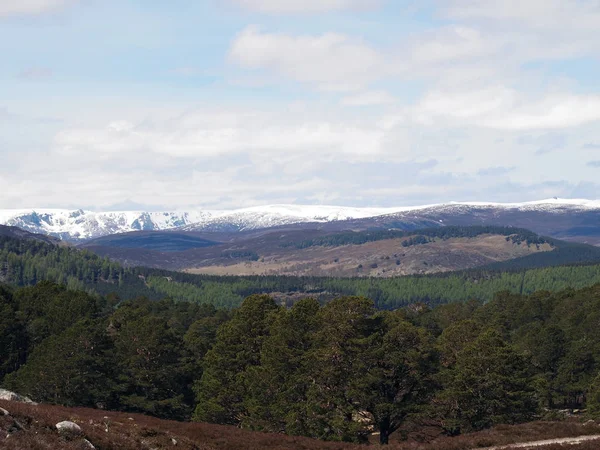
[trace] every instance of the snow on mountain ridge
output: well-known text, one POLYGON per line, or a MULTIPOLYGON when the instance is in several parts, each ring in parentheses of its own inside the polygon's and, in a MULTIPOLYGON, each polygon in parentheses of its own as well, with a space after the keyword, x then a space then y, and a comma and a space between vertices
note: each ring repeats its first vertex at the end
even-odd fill
POLYGON ((149 230, 162 230, 180 227, 204 220, 207 214, 203 212, 193 212, 189 213, 128 211, 100 212, 95 212, 79 210, 74 211, 55 209, 34 209, 30 210, 0 210, 0 224, 15 226, 33 232, 46 234, 69 240, 87 239, 112 234, 134 231, 149 230))
POLYGON ((410 206, 386 208, 365 208, 317 205, 287 205, 283 204, 251 207, 234 210, 202 210, 186 212, 160 212, 126 211, 98 212, 78 210, 44 209, 0 210, 0 224, 16 226, 31 232, 47 234, 68 240, 77 240, 94 238, 106 235, 133 231, 178 229, 189 230, 218 230, 239 231, 310 222, 322 223, 355 219, 360 219, 421 211, 448 212, 461 210, 494 209, 517 209, 525 211, 541 211, 559 213, 567 211, 600 209, 600 200, 595 200, 554 198, 539 201, 515 203, 467 202, 455 202, 417 206, 410 206))

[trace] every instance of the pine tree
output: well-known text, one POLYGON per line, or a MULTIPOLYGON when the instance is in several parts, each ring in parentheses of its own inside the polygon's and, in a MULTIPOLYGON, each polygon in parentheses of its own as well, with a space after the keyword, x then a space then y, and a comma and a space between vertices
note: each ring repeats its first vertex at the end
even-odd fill
POLYGON ((225 424, 240 425, 248 414, 243 402, 248 394, 246 386, 247 370, 252 367, 260 365, 262 346, 269 333, 269 329, 275 314, 279 308, 270 296, 254 295, 245 299, 241 306, 234 314, 231 320, 219 328, 214 346, 206 355, 202 377, 196 384, 197 404, 194 415, 195 420, 225 424))
POLYGON ((442 416, 442 425, 451 434, 480 430, 501 423, 511 424, 524 422, 532 419, 537 409, 530 373, 525 358, 504 341, 498 332, 490 329, 481 334, 475 341, 465 347, 457 356, 455 365, 446 372, 445 390, 439 395, 438 402, 445 410, 442 416))
POLYGON ((112 385, 114 364, 111 351, 112 345, 106 333, 104 321, 83 320, 57 335, 49 337, 34 349, 24 366, 6 377, 6 385, 11 388, 40 402, 48 402, 72 406, 93 406, 114 404, 114 385, 112 385))
POLYGON ((353 398, 359 403, 361 410, 367 411, 373 418, 374 425, 379 434, 381 444, 388 444, 390 435, 400 427, 410 415, 416 412, 429 401, 434 391, 433 376, 437 368, 437 356, 434 350, 432 337, 423 329, 418 328, 403 319, 396 313, 386 314, 385 333, 382 337, 376 334, 370 346, 357 359, 353 377, 350 385, 353 398))
POLYGON ((16 304, 11 291, 0 285, 0 349, 2 349, 0 356, 0 383, 6 374, 10 373, 18 369, 25 361, 28 344, 25 326, 19 318, 16 304))
POLYGON ((591 418, 596 419, 600 418, 600 373, 594 379, 590 385, 587 391, 587 413, 591 418))
POLYGON ((184 361, 184 348, 182 340, 169 328, 165 318, 148 315, 120 324, 115 337, 115 355, 118 366, 120 387, 119 399, 121 407, 127 410, 173 419, 185 419, 191 411, 191 405, 186 404, 185 399, 192 396, 186 392, 190 385, 192 374, 186 373, 184 361))
POLYGON ((260 365, 249 368, 246 379, 248 394, 244 401, 248 416, 242 424, 251 428, 274 432, 285 432, 289 434, 304 435, 308 433, 306 423, 306 409, 307 393, 310 383, 308 354, 313 345, 313 336, 320 326, 318 315, 320 307, 318 302, 312 298, 297 301, 290 310, 281 309, 277 314, 262 347, 260 365))
POLYGON ((343 441, 366 441, 368 430, 364 422, 358 420, 361 412, 358 396, 353 388, 354 379, 359 373, 359 360, 377 341, 376 334, 379 328, 381 319, 375 315, 376 311, 372 301, 362 297, 342 297, 331 302, 321 309, 319 318, 322 325, 315 335, 315 345, 310 355, 310 365, 312 369, 308 376, 313 380, 307 393, 307 426, 311 435, 323 439, 343 441))

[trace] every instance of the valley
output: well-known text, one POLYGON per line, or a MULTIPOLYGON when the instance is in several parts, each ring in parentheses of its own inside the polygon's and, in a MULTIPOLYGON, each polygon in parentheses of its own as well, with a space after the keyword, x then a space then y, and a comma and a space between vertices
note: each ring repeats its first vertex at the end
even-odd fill
MULTIPOLYGON (((327 255, 328 261, 338 252, 346 252, 354 258, 366 249, 382 248, 376 268, 363 265, 362 270, 371 271, 391 265, 396 270, 411 259, 406 257, 411 253, 418 271, 428 270, 421 257, 434 251, 437 258, 450 258, 449 265, 456 267, 471 262, 488 262, 470 269, 399 276, 352 277, 263 275, 241 276, 221 276, 187 273, 180 270, 166 270, 160 267, 195 267, 197 251, 206 259, 206 252, 213 252, 214 261, 227 261, 228 266, 220 262, 213 267, 228 267, 235 264, 261 263, 259 254, 236 241, 183 251, 156 251, 146 247, 177 250, 182 243, 207 243, 200 235, 184 239, 162 239, 163 232, 148 232, 121 235, 104 238, 116 247, 75 247, 60 241, 40 242, 37 235, 22 231, 19 238, 14 237, 13 228, 0 226, 0 281, 25 287, 46 280, 63 284, 72 289, 125 298, 144 297, 155 300, 167 297, 180 301, 189 301, 224 308, 236 308, 246 296, 257 293, 273 295, 279 304, 290 306, 307 295, 325 303, 341 295, 356 295, 370 297, 381 309, 393 309, 424 301, 431 305, 468 299, 491 300, 497 292, 504 290, 523 294, 543 290, 556 290, 589 286, 600 281, 600 248, 540 237, 526 230, 491 227, 446 227, 408 232, 392 231, 350 232, 327 234, 317 231, 276 234, 265 230, 235 235, 261 245, 260 249, 290 255, 290 262, 296 255, 313 254, 327 255), (498 256, 501 247, 511 259, 489 263, 491 255, 498 256), (387 242, 404 242, 398 246, 399 266, 387 242), (146 248, 130 248, 134 244, 146 248)), ((374 264, 371 252, 365 263, 374 264)), ((442 265, 432 264, 434 270, 445 269, 442 265)))

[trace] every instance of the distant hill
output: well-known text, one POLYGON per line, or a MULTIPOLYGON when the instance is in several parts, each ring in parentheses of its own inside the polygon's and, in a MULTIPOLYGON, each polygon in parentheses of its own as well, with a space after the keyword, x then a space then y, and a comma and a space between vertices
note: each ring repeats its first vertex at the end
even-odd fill
POLYGON ((138 231, 171 229, 197 222, 203 218, 203 213, 151 212, 136 211, 116 212, 96 212, 80 210, 45 209, 37 209, 35 210, 0 210, 0 224, 15 226, 34 233, 40 233, 50 235, 68 241, 76 241, 132 231, 138 231))
POLYGON ((557 199, 547 201, 518 204, 457 204, 441 205, 423 208, 416 211, 407 211, 356 221, 348 221, 347 225, 350 229, 355 226, 381 228, 393 228, 397 225, 401 226, 407 220, 415 220, 430 221, 443 226, 472 226, 476 225, 497 226, 508 226, 528 229, 538 234, 555 238, 594 245, 600 245, 600 203, 593 201, 576 200, 570 201, 557 199))
POLYGON ((219 245, 219 242, 217 242, 199 237, 191 233, 185 233, 173 231, 167 231, 163 232, 133 232, 106 236, 96 239, 90 242, 90 246, 110 247, 128 249, 143 249, 164 252, 176 252, 199 248, 204 248, 219 245))
POLYGON ((221 233, 145 232, 111 236, 88 241, 80 246, 95 253, 118 261, 127 266, 145 266, 163 269, 218 275, 270 275, 360 277, 388 277, 445 272, 496 265, 500 269, 541 267, 579 263, 600 263, 600 248, 584 244, 577 244, 539 236, 531 231, 509 227, 485 226, 447 226, 410 231, 384 230, 332 232, 322 230, 264 230, 233 234, 221 233), (208 242, 207 236, 216 239, 208 242))
POLYGON ((267 205, 227 211, 200 210, 184 212, 151 212, 143 211, 101 212, 47 209, 33 210, 0 210, 0 224, 16 226, 31 232, 51 235, 67 241, 81 241, 109 235, 138 231, 157 231, 174 230, 192 232, 226 234, 230 235, 268 229, 275 231, 292 230, 319 230, 329 232, 353 230, 386 229, 411 230, 452 225, 457 226, 489 225, 496 226, 510 226, 529 229, 539 234, 556 238, 591 244, 600 244, 600 201, 559 199, 548 199, 542 201, 519 203, 453 203, 433 205, 383 208, 358 208, 338 206, 302 205, 267 205))
MULTIPOLYGON (((148 212, 142 211, 98 212, 79 210, 46 209, 26 210, 0 210, 0 224, 16 226, 32 232, 48 234, 64 240, 78 241, 134 231, 160 231, 178 229, 186 231, 235 232, 309 223, 325 223, 371 217, 403 210, 406 208, 358 208, 327 206, 279 205, 262 206, 228 211, 218 211, 204 210, 184 212, 148 212)), ((410 226, 410 220, 406 226, 418 227, 424 225, 418 222, 410 226)))
POLYGON ((17 239, 36 241, 54 245, 58 245, 61 241, 57 238, 43 234, 37 234, 29 232, 13 226, 8 226, 0 225, 0 237, 5 237, 17 239))

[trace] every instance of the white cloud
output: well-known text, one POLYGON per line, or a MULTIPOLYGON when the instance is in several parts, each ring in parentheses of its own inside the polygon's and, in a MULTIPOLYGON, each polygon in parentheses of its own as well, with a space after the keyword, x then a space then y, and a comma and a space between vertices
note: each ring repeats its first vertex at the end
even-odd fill
MULTIPOLYGON (((222 56, 212 54, 228 45, 221 33, 211 34, 196 48, 196 40, 183 41, 167 27, 156 26, 156 73, 123 72, 110 65, 87 80, 78 79, 86 70, 60 65, 73 83, 55 83, 53 90, 7 78, 18 91, 0 107, 0 148, 7 171, 0 170, 0 207, 41 206, 107 206, 128 198, 140 203, 181 208, 191 206, 233 207, 260 203, 316 201, 352 204, 428 203, 449 200, 522 200, 580 192, 583 186, 593 193, 598 169, 585 164, 598 159, 593 150, 600 141, 600 92, 593 83, 600 46, 599 0, 560 1, 556 0, 437 0, 439 21, 415 22, 408 12, 397 20, 376 16, 310 17, 267 21, 273 28, 247 27, 229 41, 228 65, 221 68, 222 56), (32 115, 56 115, 64 122, 34 123, 32 115), (182 52, 167 56, 161 50, 182 44, 182 52), (215 78, 208 90, 197 77, 215 78), (423 161, 435 161, 435 165, 416 170, 423 161), (197 50, 197 59, 178 59, 197 50), (173 74, 189 78, 174 83, 173 74)), ((329 0, 229 0, 251 11, 269 14, 311 14, 373 7, 385 2, 329 0)), ((0 15, 42 13, 66 5, 68 0, 0 1, 0 15)), ((15 38, 13 59, 29 64, 43 64, 26 44, 18 56, 20 41, 15 38)), ((107 50, 101 40, 91 40, 79 21, 78 38, 90 51, 107 50)), ((144 47, 133 47, 127 33, 118 36, 134 57, 148 55, 144 47)), ((27 65, 13 65, 7 73, 16 75, 27 65)), ((22 72, 23 77, 44 76, 43 71, 22 72)), ((123 12, 122 24, 130 20, 130 10, 123 12)), ((69 38, 69 27, 56 27, 69 38)), ((48 47, 59 41, 48 38, 48 47)), ((22 33, 32 32, 27 23, 22 33)), ((52 37, 46 26, 42 34, 52 37)))
POLYGON ((307 83, 320 90, 343 92, 368 88, 375 80, 418 80, 454 88, 468 84, 477 88, 498 84, 532 83, 526 89, 541 89, 534 70, 524 68, 530 63, 585 57, 597 57, 600 47, 600 3, 596 0, 582 0, 575 2, 556 0, 543 1, 539 0, 498 2, 491 0, 449 0, 440 4, 439 14, 456 22, 391 39, 387 48, 374 46, 362 39, 339 33, 306 34, 276 33, 264 31, 255 26, 246 27, 232 42, 229 53, 229 60, 245 69, 260 69, 272 83, 276 76, 302 83, 307 83))
POLYGON ((389 104, 395 102, 395 98, 387 92, 383 91, 367 91, 356 94, 344 97, 341 101, 342 105, 349 106, 369 106, 389 104))
POLYGON ((504 0, 500 2, 495 0, 444 0, 439 2, 444 12, 451 18, 461 20, 488 19, 495 22, 502 21, 517 21, 523 23, 532 28, 596 28, 600 23, 600 3, 596 0, 578 0, 574 1, 564 0, 504 0))
POLYGON ((449 124, 464 126, 478 126, 509 130, 557 129, 574 127, 600 120, 600 96, 595 95, 589 96, 566 94, 549 94, 537 99, 529 98, 515 90, 502 86, 497 86, 487 89, 453 92, 431 91, 421 101, 415 111, 415 119, 421 123, 433 125, 444 119, 449 124))
POLYGON ((578 0, 574 1, 562 0, 508 0, 502 1, 486 0, 440 0, 441 11, 447 18, 478 27, 489 35, 506 42, 515 56, 535 60, 542 60, 552 58, 572 58, 592 54, 600 49, 600 3, 596 0, 578 0))
POLYGON ((451 92, 445 91, 430 91, 422 98, 416 109, 416 117, 418 121, 427 124, 433 124, 436 120, 443 118, 467 121, 479 121, 482 116, 492 114, 512 108, 516 100, 516 94, 513 90, 500 86, 481 90, 451 92))
POLYGON ((229 52, 230 60, 247 69, 270 69, 290 79, 305 83, 312 83, 323 88, 344 90, 353 89, 380 75, 373 73, 381 70, 384 60, 383 56, 363 42, 338 33, 327 33, 317 36, 296 36, 274 33, 263 33, 257 26, 249 26, 234 39, 229 52))
POLYGON ((380 153, 384 131, 366 120, 359 124, 347 121, 316 117, 311 119, 300 114, 295 116, 289 112, 283 120, 278 113, 254 111, 250 112, 230 112, 206 111, 187 114, 146 127, 143 122, 136 124, 129 121, 114 121, 104 127, 67 129, 58 133, 55 139, 55 146, 60 155, 73 157, 83 152, 101 155, 117 155, 126 152, 136 152, 140 154, 163 154, 176 157, 210 157, 237 154, 258 154, 279 157, 286 155, 325 153, 350 155, 358 159, 380 153))
POLYGON ((564 149, 545 154, 540 166, 539 142, 542 137, 555 138, 544 132, 527 132, 520 145, 515 143, 523 133, 511 126, 493 127, 474 125, 477 115, 485 119, 509 111, 521 111, 523 107, 518 97, 512 98, 509 91, 497 88, 493 93, 502 99, 500 106, 478 106, 477 102, 486 105, 484 94, 473 95, 471 109, 466 108, 456 117, 448 117, 450 111, 460 105, 460 98, 429 105, 429 114, 437 114, 429 125, 414 123, 414 110, 406 109, 394 118, 376 110, 368 111, 337 107, 324 110, 309 102, 302 108, 274 108, 269 110, 228 110, 208 109, 152 117, 123 113, 124 120, 103 122, 99 119, 87 119, 88 126, 63 125, 51 148, 14 161, 10 171, 2 173, 1 185, 10 187, 0 199, 0 207, 106 207, 126 199, 158 208, 178 209, 192 207, 226 208, 265 203, 326 201, 330 203, 380 205, 456 200, 518 200, 527 188, 527 199, 549 195, 566 195, 581 180, 595 180, 598 170, 585 165, 590 159, 589 150, 574 151, 599 137, 593 124, 578 127, 564 143, 564 149), (499 177, 485 171, 514 164, 515 169, 499 177), (574 163, 564 166, 564 152, 568 150, 574 163), (553 180, 567 180, 558 186, 553 180))
POLYGON ((492 117, 483 121, 484 125, 497 128, 517 130, 540 129, 555 129, 570 128, 592 122, 600 121, 600 96, 580 96, 568 94, 562 95, 550 95, 538 102, 522 106, 497 118, 492 117))
POLYGON ((59 9, 69 4, 78 1, 76 0, 0 0, 0 17, 6 16, 17 15, 39 14, 59 9))
POLYGON ((491 53, 497 49, 495 43, 488 41, 482 33, 475 28, 454 25, 426 32, 414 37, 414 42, 411 43, 411 64, 429 64, 449 62, 457 63, 464 59, 472 58, 491 53))
POLYGON ((377 7, 383 2, 380 0, 229 0, 232 2, 247 9, 263 13, 272 14, 305 14, 347 10, 351 10, 372 9, 377 7))
POLYGON ((388 80, 398 83, 408 80, 418 80, 450 86, 459 86, 475 82, 480 85, 497 78, 513 76, 521 70, 521 66, 532 58, 532 54, 542 57, 550 56, 554 57, 572 51, 572 46, 553 41, 545 46, 536 41, 518 34, 493 34, 471 26, 449 25, 444 27, 411 34, 385 48, 377 48, 362 40, 348 35, 330 32, 317 35, 300 35, 266 32, 255 26, 249 26, 240 32, 232 41, 229 52, 229 61, 245 69, 262 71, 264 84, 272 84, 278 77, 310 85, 322 91, 341 92, 363 90, 377 81, 388 80))
POLYGON ((286 79, 309 84, 320 90, 339 92, 359 90, 378 80, 395 78, 397 81, 422 77, 450 82, 464 83, 466 79, 485 76, 498 70, 497 59, 504 49, 506 43, 485 35, 475 28, 452 25, 438 29, 414 34, 384 50, 378 49, 359 39, 343 34, 330 32, 317 35, 298 35, 265 32, 256 26, 248 26, 238 34, 232 42, 229 52, 229 61, 245 69, 266 71, 286 79), (493 59, 495 67, 485 67, 493 59))

